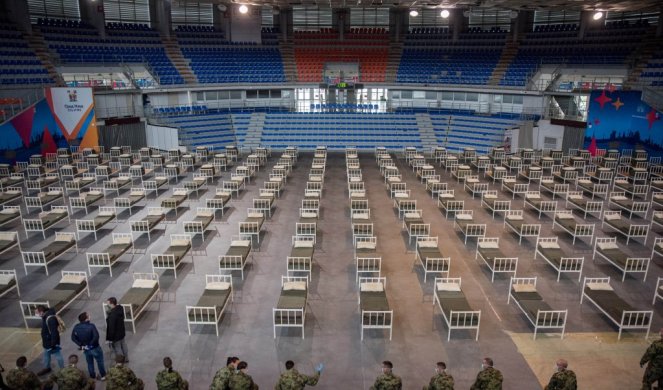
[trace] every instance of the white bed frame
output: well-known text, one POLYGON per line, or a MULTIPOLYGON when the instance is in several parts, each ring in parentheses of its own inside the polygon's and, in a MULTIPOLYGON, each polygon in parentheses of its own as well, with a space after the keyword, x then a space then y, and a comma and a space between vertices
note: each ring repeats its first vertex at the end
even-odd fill
POLYGON ((552 193, 552 197, 554 201, 556 195, 565 195, 570 189, 568 183, 554 183, 554 177, 552 176, 542 176, 539 187, 539 191, 544 191, 552 193), (553 182, 554 184, 552 189, 548 188, 543 184, 548 184, 553 182))
POLYGON ((132 208, 139 205, 138 204, 142 201, 146 203, 147 192, 144 188, 140 187, 132 187, 130 190, 130 195, 132 191, 133 192, 141 193, 143 198, 132 204, 129 197, 118 197, 114 198, 114 207, 118 210, 118 214, 122 212, 123 210, 127 209, 132 216, 132 208))
POLYGON ((570 210, 563 210, 555 212, 553 219, 553 223, 551 229, 553 232, 556 225, 558 226, 563 230, 568 233, 573 237, 573 244, 575 246, 576 238, 589 237, 590 240, 589 243, 591 245, 593 241, 595 232, 595 224, 580 224, 574 218, 575 226, 573 231, 569 230, 560 223, 558 222, 556 217, 561 215, 573 217, 573 212, 570 210))
POLYGON ((578 209, 584 213, 583 219, 586 219, 587 215, 588 214, 592 215, 597 213, 596 218, 601 219, 602 214, 603 210, 603 201, 588 201, 584 208, 583 208, 569 200, 575 197, 583 197, 583 191, 569 191, 567 194, 565 206, 568 210, 570 207, 578 209))
POLYGON ((595 305, 595 307, 616 325, 618 326, 619 330, 618 340, 620 340, 623 330, 632 329, 646 329, 646 334, 645 339, 647 339, 649 334, 653 317, 653 310, 643 310, 623 311, 620 319, 615 319, 609 316, 608 313, 585 293, 585 288, 588 283, 593 283, 610 284, 610 277, 602 277, 596 278, 584 277, 581 293, 580 304, 586 299, 595 305))
POLYGON ((521 245, 523 237, 539 237, 541 229, 541 224, 522 224, 520 230, 518 230, 514 227, 508 223, 510 216, 518 216, 523 217, 523 210, 510 210, 505 212, 505 216, 504 220, 503 227, 508 227, 519 236, 519 245, 521 245))
MULTIPOLYGON (((538 310, 535 321, 532 320, 525 312, 518 301, 514 299, 516 305, 532 325, 534 329, 533 339, 535 340, 539 329, 561 329, 561 339, 564 338, 567 315, 568 315, 568 310, 538 310), (544 325, 538 325, 541 321, 544 325), (546 322, 551 322, 547 326, 546 322)), ((534 285, 536 288, 537 277, 525 278, 520 278, 512 277, 509 284, 509 293, 507 303, 508 304, 513 297, 512 294, 512 286, 517 285, 534 285)))
POLYGON ((512 199, 515 199, 515 196, 518 195, 527 193, 529 190, 529 183, 517 183, 517 176, 505 176, 501 182, 501 191, 506 192, 512 193, 512 199), (513 183, 513 187, 508 186, 506 183, 513 183))
MULTIPOLYGON (((186 252, 178 264, 175 260, 175 255, 171 254, 151 254, 151 264, 153 273, 156 273, 156 270, 173 270, 175 280, 177 277, 177 269, 184 261, 185 256, 186 258, 186 252), (158 263, 155 265, 154 263, 158 263)), ((170 244, 172 245, 173 241, 178 240, 188 240, 190 246, 192 244, 192 238, 190 234, 170 234, 170 244)), ((193 246, 187 251, 191 256, 192 262, 193 264, 193 246)))
MULTIPOLYGON (((445 218, 448 218, 449 213, 454 213, 464 209, 464 200, 459 200, 448 198, 446 204, 441 201, 439 196, 438 199, 438 207, 444 210, 445 214, 445 218)), ((440 191, 440 195, 447 193, 451 193, 453 196, 453 190, 448 190, 446 191, 440 191)))
POLYGON ((211 224, 216 222, 215 217, 215 209, 212 208, 198 207, 196 211, 196 217, 201 213, 211 213, 212 217, 212 220, 208 226, 205 226, 202 221, 191 220, 183 222, 183 231, 191 236, 191 239, 195 238, 196 235, 201 235, 202 241, 205 242, 205 231, 211 224))
MULTIPOLYGON (((286 275, 289 276, 295 273, 307 273, 307 279, 311 282, 311 276, 313 264, 313 257, 300 257, 286 256, 286 275), (304 269, 308 265, 308 270, 304 269)), ((315 238, 310 235, 294 235, 291 240, 293 249, 297 242, 310 242, 315 246, 315 238)))
POLYGON ((99 207, 99 214, 106 212, 112 212, 113 214, 112 218, 102 225, 96 228, 94 220, 95 219, 75 220, 76 226, 76 233, 79 241, 82 233, 93 233, 96 241, 97 241, 97 232, 104 228, 106 225, 114 220, 117 227, 118 222, 117 219, 117 213, 115 207, 99 207))
POLYGON ((456 212, 454 216, 454 226, 459 228, 459 229, 463 234, 465 238, 464 240, 464 244, 467 244, 468 237, 475 237, 479 238, 485 236, 487 229, 487 224, 475 223, 468 224, 465 228, 465 230, 458 224, 459 216, 465 216, 469 215, 473 220, 473 210, 468 209, 456 212))
POLYGON ((283 276, 281 278, 281 288, 287 282, 306 282, 306 290, 307 298, 304 308, 290 309, 280 309, 275 307, 272 309, 273 335, 274 339, 276 339, 276 331, 277 327, 290 327, 301 328, 302 332, 302 339, 305 339, 305 320, 308 303, 308 294, 309 286, 307 277, 283 276), (301 324, 297 324, 297 316, 301 315, 301 324), (277 325, 276 320, 277 315, 281 319, 281 323, 277 325), (285 317, 286 322, 282 323, 285 317))
POLYGON ((528 205, 532 208, 537 211, 539 215, 538 218, 541 219, 542 214, 546 213, 550 213, 555 214, 557 210, 557 200, 544 200, 541 196, 540 191, 526 191, 524 198, 523 208, 525 210, 528 205), (530 199, 537 196, 541 199, 540 206, 536 206, 530 199))
POLYGON ((652 303, 652 305, 655 305, 657 299, 663 300, 663 289, 662 291, 663 283, 663 277, 659 277, 657 280, 654 296, 652 303))
POLYGON ((229 303, 234 300, 234 293, 232 281, 232 275, 221 275, 207 274, 205 276, 206 286, 210 283, 214 283, 225 282, 230 284, 230 299, 226 301, 221 309, 217 311, 217 307, 213 306, 208 307, 202 306, 194 306, 186 305, 186 311, 187 325, 189 336, 191 335, 191 325, 214 325, 217 338, 219 335, 219 323, 229 303), (214 322, 208 320, 211 318, 215 318, 214 322))
POLYGON ((25 203, 27 212, 30 213, 30 209, 35 208, 39 208, 43 213, 45 206, 51 205, 58 201, 64 202, 64 193, 63 188, 59 187, 54 187, 50 186, 52 187, 48 187, 48 192, 53 191, 60 191, 60 196, 53 199, 53 200, 43 203, 41 198, 39 196, 31 197, 25 197, 25 203))
MULTIPOLYGON (((263 221, 262 225, 258 226, 257 223, 245 221, 239 221, 238 224, 238 235, 242 236, 246 235, 255 236, 257 240, 257 243, 260 243, 260 233, 265 222, 263 221)), ((253 213, 260 213, 264 216, 263 211, 257 209, 251 208, 247 208, 247 215, 253 213)))
POLYGON ((4 292, 0 294, 0 298, 6 295, 13 290, 16 290, 17 292, 18 297, 20 298, 20 290, 18 280, 17 273, 15 269, 10 269, 12 270, 0 270, 0 275, 8 275, 12 276, 15 283, 12 287, 10 287, 4 292))
POLYGON ((85 210, 85 214, 88 214, 88 207, 95 203, 99 201, 103 201, 105 205, 106 198, 105 200, 105 193, 103 189, 104 188, 90 187, 89 191, 98 191, 103 197, 93 202, 88 204, 82 196, 82 193, 79 191, 78 197, 69 197, 69 201, 72 213, 72 215, 76 213, 75 209, 81 209, 85 210))
POLYGON ((489 184, 485 182, 479 182, 479 175, 469 175, 465 177, 464 189, 472 194, 473 200, 477 194, 481 195, 483 192, 488 190, 489 184))
POLYGON ((546 243, 555 244, 559 247, 558 236, 553 237, 538 237, 536 243, 534 259, 539 255, 558 273, 557 282, 559 282, 562 273, 578 273, 578 281, 581 280, 582 271, 584 263, 584 257, 568 257, 564 256, 561 258, 559 266, 545 256, 543 252, 539 250, 539 244, 546 243))
MULTIPOLYGON (((393 310, 383 311, 362 311, 360 312, 361 318, 361 339, 363 342, 364 330, 367 329, 389 329, 389 339, 391 342, 392 336, 394 319, 393 314, 393 310), (364 323, 364 315, 369 317, 368 323, 364 323)), ((386 277, 361 277, 359 280, 358 304, 360 304, 361 294, 361 285, 365 283, 381 283, 385 292, 386 292, 386 277)))
POLYGON ((516 274, 518 265, 518 257, 496 257, 491 261, 483 257, 479 250, 480 246, 493 243, 499 248, 499 237, 479 237, 475 254, 475 260, 481 257, 481 258, 491 272, 491 283, 494 282, 495 273, 513 273, 514 278, 516 274))
POLYGON ((649 191, 649 184, 635 184, 631 185, 629 179, 625 177, 616 177, 613 182, 613 191, 618 190, 622 191, 631 195, 632 200, 637 196, 638 197, 646 198, 649 191))
MULTIPOLYGON (((130 304, 124 304, 118 301, 118 305, 120 305, 124 312, 124 322, 128 322, 131 324, 134 335, 136 332, 135 324, 138 319, 145 311, 151 301, 160 293, 160 287, 158 275, 154 273, 134 273, 132 276, 132 281, 141 280, 152 280, 157 282, 157 288, 140 309, 140 310, 134 313, 133 308, 130 304)), ((104 319, 107 317, 107 304, 103 302, 102 307, 104 314, 104 319)))
POLYGON ((415 262, 418 261, 422 266, 424 274, 424 282, 426 283, 428 273, 437 274, 441 274, 446 277, 448 276, 450 271, 451 259, 450 257, 431 258, 422 259, 419 253, 418 249, 421 245, 425 245, 427 243, 433 243, 438 247, 438 236, 430 237, 419 237, 416 242, 415 258, 415 262))
POLYGON ((475 330, 476 332, 475 341, 478 341, 480 328, 481 310, 465 311, 450 311, 449 318, 442 309, 442 306, 437 297, 437 290, 438 283, 446 283, 457 284, 460 288, 461 284, 461 278, 450 278, 435 278, 433 298, 433 307, 437 303, 442 315, 448 330, 447 342, 450 340, 451 331, 456 329, 467 330, 475 330), (476 324, 473 324, 475 317, 476 319, 476 324))
MULTIPOLYGON (((37 320, 42 321, 42 317, 37 314, 36 313, 37 306, 42 305, 51 308, 49 300, 43 301, 21 301, 19 302, 23 319, 26 329, 28 329, 28 320, 37 320)), ((84 293, 87 293, 87 296, 90 297, 89 282, 87 275, 84 271, 65 271, 61 271, 61 276, 63 277, 67 275, 78 276, 83 277, 85 281, 85 288, 75 295, 55 313, 58 314, 65 310, 68 306, 84 293)))
MULTIPOLYGON (((250 260, 252 260, 252 254, 251 249, 250 250, 245 261, 243 262, 241 256, 234 256, 222 255, 218 256, 219 268, 219 273, 227 271, 232 273, 232 271, 240 271, 242 281, 244 278, 244 269, 250 260), (232 265, 221 268, 220 265, 223 259, 231 261, 232 265)), ((252 248, 252 241, 250 235, 243 236, 233 236, 231 239, 231 243, 236 240, 247 241, 249 242, 249 248, 252 248)))
MULTIPOLYGON (((157 224, 151 228, 150 227, 149 222, 145 219, 134 221, 130 221, 130 232, 133 234, 139 234, 147 233, 148 237, 148 241, 151 242, 151 232, 160 224, 157 224)), ((164 220, 166 212, 162 207, 148 207, 148 216, 151 213, 158 213, 164 216, 164 220)))
POLYGON ((610 193, 608 200, 608 207, 613 206, 624 211, 629 213, 629 220, 635 214, 645 219, 649 209, 651 203, 648 201, 638 201, 632 200, 632 206, 629 208, 622 205, 612 199, 615 197, 626 197, 626 192, 620 191, 614 191, 610 193))
MULTIPOLYGON (((112 263, 106 248, 106 252, 86 252, 86 258, 89 276, 92 276, 92 268, 108 268, 110 276, 112 278, 112 266, 119 261, 120 255, 112 263)), ((112 233, 112 241, 111 245, 119 243, 127 239, 130 241, 130 246, 127 250, 127 252, 131 250, 132 256, 135 251, 132 233, 112 233)))
MULTIPOLYGON (((630 239, 640 238, 640 237, 644 238, 643 243, 646 243, 650 226, 651 225, 645 224, 631 224, 628 233, 625 233, 615 228, 608 224, 611 229, 626 237, 627 239, 626 245, 628 245, 630 239)), ((602 230, 605 226, 607 221, 611 218, 616 215, 621 217, 621 211, 606 211, 603 213, 602 226, 601 224, 602 230)))
POLYGON ((179 207, 182 207, 183 204, 189 200, 189 190, 180 186, 179 188, 173 188, 173 195, 186 195, 186 196, 182 203, 178 204, 175 202, 169 202, 171 201, 166 202, 166 206, 162 203, 170 198, 163 199, 161 200, 162 208, 166 210, 166 214, 173 210, 175 211, 175 215, 177 216, 179 207))
POLYGON ((493 208, 486 200, 488 196, 493 196, 497 197, 498 195, 497 190, 490 190, 482 192, 481 205, 491 211, 494 220, 496 213, 505 212, 511 209, 511 200, 495 200, 493 208))
MULTIPOLYGON (((48 270, 48 264, 56 260, 64 254, 69 251, 69 249, 59 254, 47 262, 45 255, 42 248, 42 251, 37 251, 31 252, 25 251, 21 251, 21 254, 25 272, 27 276, 27 266, 43 267, 45 268, 45 272, 47 276, 49 275, 48 270)), ((74 253, 78 253, 78 249, 76 235, 74 232, 56 232, 54 240, 62 239, 67 238, 73 238, 74 242, 74 253)))
MULTIPOLYGON (((598 251, 599 244, 607 244, 612 243, 617 245, 617 241, 616 237, 597 237, 594 247, 592 259, 595 259, 597 254, 608 262, 622 272, 622 282, 624 282, 627 273, 643 273, 643 283, 646 279, 650 263, 652 258, 640 257, 641 258, 628 256, 624 266, 614 262, 602 253, 598 251)), ((663 238, 656 238, 654 244, 654 248, 658 242, 663 241, 663 238)))

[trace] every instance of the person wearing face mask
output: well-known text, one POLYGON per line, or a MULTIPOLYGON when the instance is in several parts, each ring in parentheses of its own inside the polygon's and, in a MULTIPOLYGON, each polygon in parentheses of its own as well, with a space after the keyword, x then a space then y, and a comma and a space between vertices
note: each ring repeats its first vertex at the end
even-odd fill
POLYGON ((454 390, 454 380, 452 376, 446 372, 446 364, 443 362, 438 362, 436 366, 435 371, 436 375, 431 378, 429 385, 423 387, 423 390, 454 390))
POLYGON ((501 372, 493 367, 493 360, 488 357, 484 358, 481 367, 481 371, 477 375, 477 377, 474 383, 469 390, 501 390, 502 388, 503 377, 501 372))
POLYGON ((370 388, 370 390, 398 390, 402 389, 402 381, 400 377, 393 374, 392 370, 394 365, 389 361, 384 361, 382 364, 382 372, 376 379, 375 383, 370 388))
POLYGON ((237 366, 237 370, 236 374, 231 377, 229 383, 229 390, 258 390, 259 386, 254 383, 252 378, 247 372, 248 365, 246 361, 241 361, 237 366))
POLYGON ((552 376, 548 384, 543 390, 577 390, 577 381, 575 373, 571 370, 568 370, 568 363, 565 359, 560 359, 556 361, 555 372, 552 376))

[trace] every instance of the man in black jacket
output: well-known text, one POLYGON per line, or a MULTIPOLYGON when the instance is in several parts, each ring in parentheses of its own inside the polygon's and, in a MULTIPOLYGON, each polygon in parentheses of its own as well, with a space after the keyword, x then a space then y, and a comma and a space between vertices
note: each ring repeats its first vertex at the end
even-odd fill
POLYGON ((106 340, 116 355, 123 355, 125 358, 125 363, 129 363, 128 356, 128 351, 125 338, 124 312, 122 307, 117 304, 117 300, 114 296, 107 300, 107 304, 110 308, 110 310, 107 314, 106 321, 107 329, 106 340))
POLYGON ((91 323, 88 313, 84 312, 78 316, 79 322, 73 329, 71 337, 73 342, 83 350, 86 360, 90 377, 104 381, 106 376, 106 371, 104 365, 104 354, 102 349, 99 344, 99 334, 95 325, 91 323), (95 373, 94 361, 96 360, 99 371, 99 377, 95 373))
POLYGON ((55 356, 57 363, 60 368, 64 368, 64 360, 61 352, 60 341, 60 335, 58 329, 58 322, 55 310, 39 304, 36 309, 37 314, 42 318, 42 326, 41 331, 42 345, 44 349, 44 353, 43 358, 44 368, 37 373, 37 375, 44 375, 51 372, 51 355, 55 356))

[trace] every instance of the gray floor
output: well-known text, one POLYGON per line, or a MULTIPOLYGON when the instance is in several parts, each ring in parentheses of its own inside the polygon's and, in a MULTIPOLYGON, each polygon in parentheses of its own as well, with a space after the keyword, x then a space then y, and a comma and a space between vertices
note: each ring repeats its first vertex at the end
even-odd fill
MULTIPOLYGON (((452 258, 450 276, 463 278, 463 288, 472 307, 483 310, 480 339, 476 343, 473 332, 453 331, 450 343, 440 313, 432 304, 433 278, 424 283, 420 266, 414 262, 414 248, 407 239, 372 155, 361 156, 361 165, 383 260, 383 276, 387 276, 387 293, 395 318, 392 342, 385 331, 368 331, 361 342, 344 155, 329 153, 315 258, 317 264, 313 273, 304 340, 299 330, 278 330, 276 340, 272 336, 271 308, 275 307, 285 266, 311 161, 311 154, 302 154, 282 196, 276 202, 276 211, 265 227, 259 247, 255 248, 244 281, 234 277, 235 298, 220 324, 220 338, 216 337, 212 326, 195 326, 191 337, 187 334, 185 305, 195 304, 204 287, 205 274, 218 273, 217 257, 225 253, 232 235, 237 235, 237 222, 242 220, 276 159, 272 158, 239 198, 231 200, 231 208, 206 234, 204 243, 195 238, 193 262, 188 257, 175 280, 171 271, 160 272, 161 294, 137 323, 137 333, 128 336, 132 369, 151 387, 163 356, 169 355, 194 389, 207 387, 215 371, 223 365, 230 354, 247 361, 254 380, 263 388, 272 388, 286 359, 296 360, 300 371, 310 373, 319 361, 327 365, 318 388, 368 388, 379 373, 381 360, 391 360, 406 389, 420 388, 433 373, 435 361, 446 361, 459 389, 469 388, 484 356, 492 356, 505 377, 504 389, 538 389, 540 383, 508 332, 532 334, 532 327, 513 304, 507 305, 508 277, 501 275, 491 284, 489 271, 473 258, 476 244, 473 238, 464 246, 462 236, 438 210, 436 204, 402 160, 398 162, 404 178, 445 254, 452 258)), ((488 236, 499 237, 505 252, 519 257, 518 276, 539 276, 539 290, 553 308, 569 309, 567 332, 607 332, 616 339, 616 328, 590 304, 579 305, 580 287, 576 277, 564 275, 557 284, 555 272, 542 259, 533 259, 534 241, 527 238, 520 247, 516 236, 503 229, 501 217, 494 219, 442 170, 438 169, 479 220, 488 223, 488 236)), ((90 281, 91 297, 77 300, 62 316, 71 327, 80 311, 88 311, 104 335, 102 301, 112 295, 120 297, 130 286, 132 272, 151 272, 149 253, 160 253, 167 245, 169 234, 182 232, 182 225, 203 202, 194 197, 186 210, 181 210, 177 220, 172 212, 165 229, 148 243, 146 236, 137 240, 138 254, 125 256, 110 278, 107 271, 94 271, 90 281)), ((61 270, 86 270, 84 251, 99 251, 109 244, 109 230, 96 241, 89 235, 82 238, 78 256, 67 255, 49 267, 51 277, 38 269, 29 269, 26 277, 17 251, 0 255, 0 269, 17 268, 24 301, 36 298, 56 284, 61 270)), ((623 284, 617 270, 601 260, 591 261, 591 246, 581 242, 572 247, 569 235, 559 234, 564 249, 586 257, 584 276, 610 276, 617 292, 637 308, 650 308, 656 278, 663 274, 660 259, 653 261, 646 283, 629 275, 623 284)), ((11 294, 0 301, 0 327, 22 327, 18 299, 11 294)), ((129 232, 128 220, 142 217, 147 211, 145 206, 131 217, 125 212, 114 232, 129 232)), ((22 244, 24 249, 43 247, 43 239, 34 234, 22 244)), ((598 361, 595 367, 575 367, 578 373, 602 372, 606 365, 598 361)), ((628 246, 628 250, 648 257, 651 250, 637 243, 628 246)), ((643 340, 643 332, 627 332, 621 343, 643 340)), ((550 217, 544 216, 542 236, 552 236, 550 217)), ((652 329, 658 329, 663 323, 659 302, 652 329)), ((76 352, 67 334, 63 347, 65 354, 76 352)), ((601 232, 599 220, 587 217, 596 224, 599 237, 613 234, 601 232)), ((199 196, 203 199, 214 195, 214 185, 199 196)), ((522 208, 522 198, 515 198, 511 208, 522 208)), ((536 220, 538 215, 526 210, 526 220, 536 220)), ((617 370, 631 370, 630 366, 613 368, 617 370)), ((34 361, 30 367, 38 369, 40 364, 34 361)), ((55 230, 71 231, 73 226, 55 230)), ((8 368, 12 361, 1 361, 8 368)), ((82 211, 74 216, 82 219, 82 211)))

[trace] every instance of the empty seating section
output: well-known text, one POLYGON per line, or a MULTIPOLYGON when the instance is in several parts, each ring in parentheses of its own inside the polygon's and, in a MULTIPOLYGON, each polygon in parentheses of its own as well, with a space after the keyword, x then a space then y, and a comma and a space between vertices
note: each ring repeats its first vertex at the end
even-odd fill
POLYGON ((184 57, 190 61, 190 66, 200 83, 274 83, 286 81, 280 52, 278 48, 261 46, 253 42, 228 42, 221 30, 207 29, 197 31, 192 27, 182 27, 176 31, 178 44, 184 57))
POLYGON ((645 83, 652 86, 659 87, 663 87, 663 49, 659 49, 656 53, 654 53, 644 69, 640 75, 640 80, 645 83))
POLYGON ((473 29, 459 35, 458 40, 453 40, 450 31, 445 28, 416 28, 407 34, 396 81, 404 83, 449 84, 463 84, 482 85, 487 83, 501 55, 506 39, 506 33, 499 30, 485 31, 473 29))
POLYGON ((278 45, 279 43, 280 27, 262 27, 261 32, 261 39, 263 45, 278 45))
POLYGON ((81 22, 76 24, 58 23, 44 24, 39 27, 50 49, 54 51, 62 63, 82 63, 101 64, 134 63, 146 64, 147 68, 162 85, 183 84, 183 79, 170 60, 165 51, 159 33, 145 25, 110 23, 106 26, 106 38, 102 38, 98 32, 92 27, 81 22))
POLYGON ((244 144, 247 134, 249 126, 251 119, 251 113, 241 112, 237 112, 231 114, 232 121, 236 139, 238 144, 244 144))
POLYGON ((226 113, 204 112, 173 116, 167 116, 162 118, 162 122, 170 126, 180 128, 180 138, 191 150, 198 146, 212 146, 216 149, 222 149, 226 145, 235 143, 235 137, 232 126, 232 120, 230 114, 226 113))
POLYGON ((350 32, 345 33, 342 42, 338 31, 327 29, 319 31, 296 31, 294 36, 295 48, 294 52, 299 82, 323 82, 323 70, 326 63, 339 62, 355 63, 359 64, 359 82, 384 82, 389 51, 389 37, 385 29, 375 28, 353 28, 350 32))
POLYGON ((491 116, 483 116, 459 112, 452 113, 430 112, 430 117, 438 144, 445 146, 448 150, 459 151, 466 147, 473 147, 480 151, 487 150, 495 146, 503 144, 505 130, 517 126, 520 121, 516 118, 509 118, 509 115, 491 116))
POLYGON ((262 133, 261 144, 277 149, 290 145, 297 146, 303 149, 313 149, 320 144, 325 144, 330 149, 343 149, 347 146, 355 146, 360 149, 372 149, 377 145, 384 146, 391 149, 401 149, 406 146, 422 147, 416 119, 414 113, 281 113, 267 113, 262 133))
POLYGON ((47 70, 23 37, 22 33, 16 29, 16 27, 10 24, 0 23, 0 39, 2 42, 2 47, 0 47, 0 84, 5 85, 36 84, 51 84, 53 81, 49 75, 47 70))
POLYGON ((647 29, 641 26, 635 26, 631 28, 611 28, 588 31, 584 39, 579 39, 577 29, 573 24, 568 27, 550 28, 535 28, 534 32, 527 33, 519 46, 518 53, 500 81, 500 85, 507 86, 525 86, 530 77, 534 75, 542 65, 623 65, 626 61, 627 57, 640 43, 647 29))

